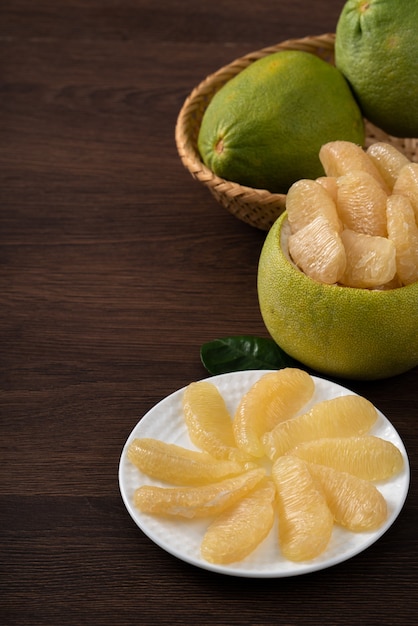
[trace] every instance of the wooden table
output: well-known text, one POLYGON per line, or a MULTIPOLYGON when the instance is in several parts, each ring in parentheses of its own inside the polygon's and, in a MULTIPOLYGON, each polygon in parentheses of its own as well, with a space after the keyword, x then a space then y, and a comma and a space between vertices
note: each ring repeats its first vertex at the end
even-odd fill
MULTIPOLYGON (((40 625, 221 624, 230 625, 369 624, 415 624, 418 609, 417 482, 413 479, 404 510, 389 531, 373 546, 345 563, 309 575, 280 579, 256 579, 225 576, 194 567, 168 554, 148 539, 129 517, 119 494, 118 465, 122 448, 135 423, 161 399, 192 381, 208 376, 198 357, 201 344, 214 338, 237 334, 267 335, 259 313, 256 290, 256 266, 265 234, 231 217, 181 165, 174 141, 175 120, 188 92, 208 74, 244 54, 285 39, 334 31, 343 0, 317 0, 308 6, 304 2, 208 0, 192 3, 177 0, 89 0, 3 0, 0 8, 1 88, 0 100, 1 289, 1 555, 0 622, 6 626, 40 625)), ((408 449, 414 478, 418 456, 416 387, 417 369, 388 381, 341 383, 366 396, 393 422, 408 449)))

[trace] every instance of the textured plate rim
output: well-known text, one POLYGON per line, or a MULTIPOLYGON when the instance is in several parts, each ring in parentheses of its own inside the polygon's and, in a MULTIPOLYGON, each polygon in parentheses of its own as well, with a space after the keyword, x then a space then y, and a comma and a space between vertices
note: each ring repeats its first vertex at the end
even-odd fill
MULTIPOLYGON (((132 502, 133 490, 142 484, 163 484, 143 474, 127 460, 127 450, 132 440, 137 437, 156 437, 168 442, 194 448, 187 435, 187 430, 181 414, 181 397, 186 387, 182 387, 158 402, 137 423, 124 444, 119 463, 118 476, 121 496, 129 514, 144 534, 163 550, 185 562, 203 569, 232 576, 258 578, 275 578, 295 576, 310 573, 331 567, 347 560, 366 550, 388 531, 402 510, 409 490, 410 470, 408 456, 403 442, 395 428, 377 407, 378 419, 371 433, 392 441, 400 450, 404 458, 404 467, 402 472, 392 479, 376 484, 388 501, 389 514, 385 524, 375 532, 354 533, 335 526, 329 548, 319 557, 309 562, 293 563, 281 556, 275 542, 276 524, 267 538, 254 552, 241 562, 228 565, 212 564, 201 558, 198 550, 204 531, 208 524, 208 519, 190 521, 172 520, 144 514, 135 508, 132 502), (160 437, 162 426, 168 428, 168 434, 160 437), (166 423, 171 412, 173 416, 173 423, 166 423), (269 559, 273 547, 276 557, 269 559), (344 550, 339 549, 341 545, 345 546, 344 550)), ((220 389, 230 411, 234 410, 240 396, 261 376, 271 370, 246 370, 201 379, 212 382, 220 389)), ((316 391, 310 404, 326 398, 356 393, 336 383, 313 375, 316 391)))

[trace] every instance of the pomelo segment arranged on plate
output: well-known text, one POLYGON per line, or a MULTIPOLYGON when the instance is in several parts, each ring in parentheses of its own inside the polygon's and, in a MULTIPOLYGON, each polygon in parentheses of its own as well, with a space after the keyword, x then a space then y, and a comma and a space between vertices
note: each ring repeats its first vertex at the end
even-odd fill
POLYGON ((316 403, 306 412, 280 423, 273 429, 263 435, 262 440, 267 456, 273 461, 285 454, 292 448, 300 443, 317 439, 323 437, 334 437, 355 436, 365 434, 372 428, 377 418, 377 411, 371 402, 358 395, 346 395, 316 403))
POLYGON ((293 561, 303 561, 315 558, 325 550, 331 538, 334 522, 333 516, 328 506, 322 489, 318 487, 307 466, 301 459, 289 456, 281 456, 274 462, 272 469, 272 476, 277 489, 277 497, 279 540, 281 550, 286 557, 293 561))
POLYGON ((263 375, 248 391, 242 398, 235 412, 233 419, 233 429, 236 443, 240 449, 251 456, 261 457, 266 454, 260 438, 265 432, 271 430, 279 423, 292 417, 311 399, 315 388, 313 380, 309 374, 297 368, 285 368, 280 370, 263 375))
POLYGON ((367 480, 362 479, 348 473, 339 471, 330 467, 308 463, 308 471, 320 487, 325 496, 326 501, 336 523, 354 532, 370 531, 378 529, 383 523, 387 516, 387 504, 383 496, 374 484, 367 480))
POLYGON ((267 536, 272 529, 275 517, 275 503, 276 491, 272 480, 265 478, 255 489, 213 520, 209 526, 202 540, 201 547, 201 554, 208 561, 214 563, 230 563, 240 561, 250 554, 267 536))
POLYGON ((204 517, 218 514, 234 504, 253 489, 264 477, 266 472, 263 468, 256 468, 240 474, 240 475, 207 485, 200 486, 170 487, 162 487, 150 485, 144 485, 135 490, 134 503, 142 512, 190 519, 204 517))
POLYGON ((208 564, 229 566, 272 550, 277 551, 277 558, 299 563, 308 562, 321 555, 327 548, 336 526, 356 533, 377 531, 389 523, 386 480, 394 478, 405 469, 403 453, 392 441, 366 434, 376 425, 378 433, 382 426, 382 417, 372 403, 363 397, 336 386, 335 395, 324 393, 324 385, 330 384, 295 367, 275 371, 251 372, 251 383, 240 391, 232 389, 233 403, 211 379, 191 384, 177 393, 177 426, 182 423, 185 437, 189 432, 183 408, 198 389, 193 407, 205 407, 199 422, 205 424, 204 445, 212 426, 218 434, 223 432, 222 421, 231 427, 231 416, 227 410, 210 418, 210 411, 219 409, 219 397, 237 413, 240 406, 245 407, 244 426, 255 431, 268 456, 257 458, 242 451, 247 461, 241 468, 232 461, 215 459, 205 452, 182 446, 145 436, 132 437, 125 447, 127 460, 155 481, 138 487, 134 478, 130 495, 134 507, 145 519, 154 516, 164 519, 173 531, 173 525, 199 523, 198 554, 208 564), (235 476, 220 478, 223 473, 241 469, 235 476))
POLYGON ((244 472, 244 466, 234 461, 217 459, 205 452, 194 450, 152 438, 135 438, 131 443, 127 452, 129 460, 141 471, 151 477, 163 481, 178 485, 203 485, 244 472))

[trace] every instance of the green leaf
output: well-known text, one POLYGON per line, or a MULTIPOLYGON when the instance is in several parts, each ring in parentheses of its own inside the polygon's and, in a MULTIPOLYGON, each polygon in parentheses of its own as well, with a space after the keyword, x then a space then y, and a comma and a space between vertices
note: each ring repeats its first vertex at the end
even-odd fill
POLYGON ((238 371, 256 369, 271 369, 275 370, 287 367, 304 367, 282 350, 273 340, 254 336, 244 335, 213 340, 202 345, 200 352, 201 361, 208 372, 214 375, 238 371))

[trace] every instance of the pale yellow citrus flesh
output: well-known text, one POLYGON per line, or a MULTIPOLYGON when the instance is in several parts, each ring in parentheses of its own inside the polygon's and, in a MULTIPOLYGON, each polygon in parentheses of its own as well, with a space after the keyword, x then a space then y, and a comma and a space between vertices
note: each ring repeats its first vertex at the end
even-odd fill
POLYGON ((385 181, 378 168, 368 156, 361 146, 350 141, 337 140, 326 143, 321 146, 319 153, 319 157, 324 169, 326 176, 339 177, 349 174, 354 171, 361 171, 366 172, 373 177, 386 194, 390 191, 385 181))
POLYGON ((345 472, 341 472, 333 468, 309 463, 307 464, 308 470, 324 494, 327 504, 334 518, 335 522, 353 532, 372 531, 376 530, 383 524, 387 517, 387 501, 373 483, 345 472))
POLYGON ((393 145, 386 142, 375 142, 368 147, 366 151, 367 155, 371 158, 387 185, 390 191, 392 191, 395 183, 401 171, 402 167, 409 164, 409 159, 399 150, 393 145))
POLYGON ((387 223, 389 239, 394 243, 396 264, 396 272, 402 284, 407 285, 418 281, 418 227, 416 222, 412 205, 408 197, 403 195, 392 195, 387 201, 387 223))
POLYGON ((270 532, 273 526, 275 515, 275 507, 274 502, 276 493, 274 483, 267 479, 261 483, 250 493, 242 498, 234 505, 219 515, 209 526, 203 538, 201 545, 201 554, 208 562, 224 564, 240 561, 252 553, 267 536, 270 532))
POLYGON ((305 463, 296 457, 284 456, 277 459, 272 468, 272 476, 277 489, 277 502, 279 526, 279 542, 281 550, 285 557, 293 561, 304 561, 312 559, 321 554, 327 547, 331 538, 334 521, 333 516, 328 507, 322 490, 318 488, 305 463))
POLYGON ((346 268, 339 281, 341 285, 363 289, 370 289, 382 287, 390 282, 395 278, 397 270, 396 255, 396 248, 393 241, 385 237, 369 235, 346 228, 341 235, 347 259, 346 268))
POLYGON ((134 503, 142 512, 167 516, 192 519, 215 515, 220 513, 230 506, 234 504, 253 489, 265 476, 265 472, 263 468, 249 470, 237 476, 207 485, 194 487, 161 487, 150 485, 143 485, 136 490, 134 497, 134 503))
POLYGON ((372 175, 366 171, 362 171, 354 170, 342 176, 337 179, 337 213, 346 228, 369 235, 387 237, 386 208, 387 195, 372 175))
POLYGON ((337 437, 324 437, 299 444, 291 449, 286 453, 300 458, 308 462, 328 466, 342 472, 347 472, 362 479, 372 481, 386 480, 398 474, 404 467, 403 457, 399 449, 391 442, 376 436, 366 435, 365 436, 337 437))
POLYGON ((151 438, 136 438, 130 444, 127 454, 130 461, 142 472, 155 479, 178 485, 201 485, 220 480, 224 478, 242 473, 244 468, 242 464, 228 460, 219 460, 204 452, 190 449, 151 438))
POLYGON ((265 453, 260 437, 267 431, 271 430, 280 422, 294 416, 310 399, 314 392, 314 383, 312 377, 307 373, 297 368, 286 368, 263 375, 249 390, 241 399, 233 418, 233 429, 236 442, 240 449, 251 456, 262 457, 265 453))
POLYGON ((207 381, 201 381, 188 384, 183 397, 183 408, 185 420, 190 438, 193 443, 216 458, 233 460, 239 462, 245 459, 242 454, 237 448, 233 432, 232 421, 225 402, 215 385, 207 381))
POLYGON ((345 141, 334 141, 321 146, 320 155, 327 175, 314 180, 298 180, 289 190, 286 200, 286 209, 290 231, 287 242, 290 258, 305 275, 322 284, 337 284, 352 288, 388 290, 411 284, 418 281, 418 164, 410 162, 408 158, 391 144, 379 141, 365 150, 358 145, 345 141))
POLYGON ((314 280, 326 284, 333 284, 340 281, 346 269, 346 252, 340 235, 325 217, 319 215, 308 224, 293 234, 289 235, 288 241, 289 253, 300 269, 314 280))
POLYGON ((377 412, 373 404, 361 396, 353 395, 345 395, 343 396, 318 402, 307 412, 279 424, 271 431, 264 434, 262 440, 267 456, 273 461, 286 453, 290 449, 302 442, 315 440, 321 437, 355 436, 367 433, 377 421, 377 412))
POLYGON ((410 200, 415 216, 416 223, 418 224, 418 163, 410 163, 402 167, 396 180, 393 189, 393 193, 399 195, 405 195, 410 200))
POLYGON ((306 179, 302 179, 294 183, 290 188, 286 196, 286 208, 289 222, 293 231, 295 232, 308 225, 316 217, 321 216, 327 220, 332 228, 338 232, 342 231, 342 226, 337 211, 334 196, 337 192, 337 179, 325 176, 316 180, 306 179))
MULTIPOLYGON (((356 532, 375 530, 387 519, 386 501, 370 481, 382 481, 399 473, 404 465, 402 452, 391 442, 366 434, 376 421, 377 411, 371 403, 360 396, 348 395, 310 404, 311 408, 304 413, 300 408, 314 397, 315 383, 310 375, 294 367, 262 375, 241 398, 247 424, 253 426, 265 447, 271 461, 243 453, 247 462, 242 466, 233 461, 216 459, 204 451, 194 450, 148 438, 134 439, 128 449, 128 457, 140 470, 157 479, 167 482, 170 486, 141 485, 134 493, 134 505, 144 513, 176 519, 212 518, 201 542, 201 555, 208 562, 227 565, 246 558, 262 543, 272 529, 276 516, 279 523, 278 543, 282 555, 295 562, 314 559, 328 547, 334 523, 356 532), (239 472, 232 476, 220 478, 226 472, 239 472), (255 410, 259 402, 260 412, 255 410)), ((197 385, 193 383, 185 389, 184 397, 190 399, 189 390, 194 394, 198 388, 199 406, 207 407, 216 395, 212 385, 197 385)), ((206 414, 206 426, 209 431, 212 423, 219 434, 222 430, 221 421, 226 419, 231 426, 231 416, 226 411, 212 419, 206 414)), ((219 397, 213 407, 219 409, 219 397)))

